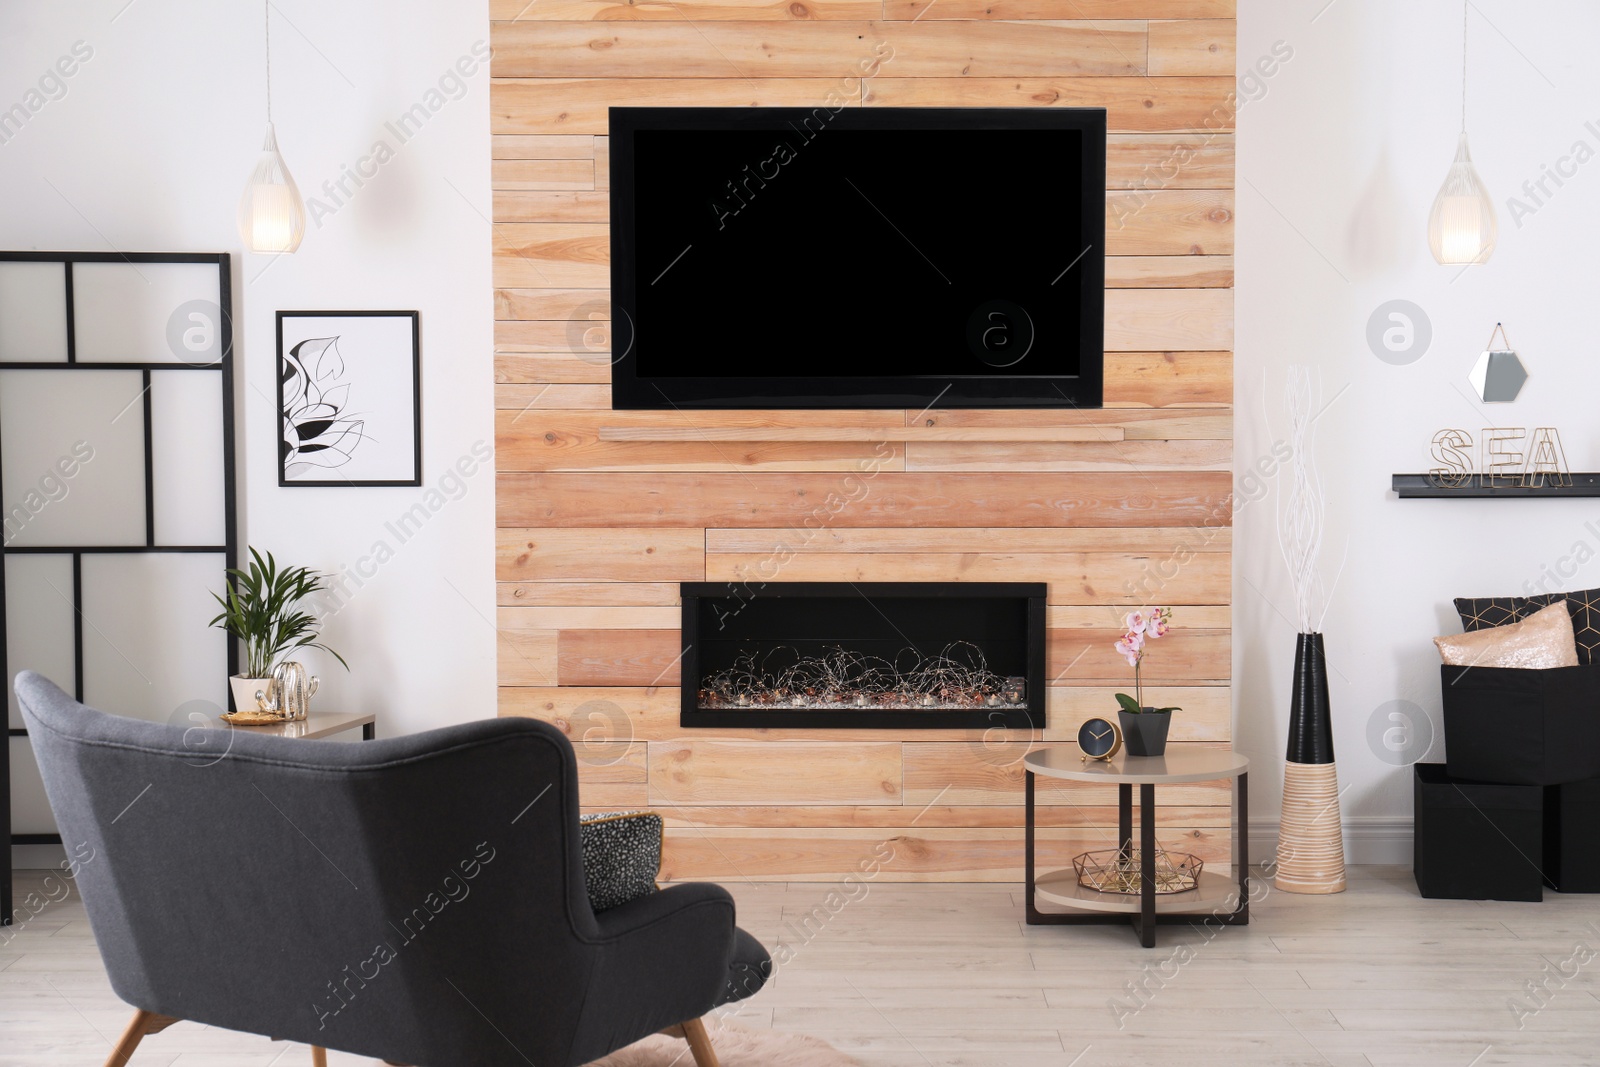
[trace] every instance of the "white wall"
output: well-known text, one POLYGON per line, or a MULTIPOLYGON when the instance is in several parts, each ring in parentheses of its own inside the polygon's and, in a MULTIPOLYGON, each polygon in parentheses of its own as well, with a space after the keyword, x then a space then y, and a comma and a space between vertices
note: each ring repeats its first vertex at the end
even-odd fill
POLYGON ((322 680, 321 707, 377 712, 381 737, 494 715, 493 465, 480 462, 462 493, 438 506, 420 532, 404 542, 385 526, 425 496, 478 441, 492 447, 492 312, 489 207, 488 67, 480 60, 467 78, 452 70, 461 58, 487 57, 488 22, 485 3, 273 0, 273 108, 281 149, 304 194, 336 210, 311 223, 299 254, 278 258, 244 254, 234 221, 238 199, 257 157, 265 126, 262 6, 201 0, 107 0, 78 4, 12 0, 0 7, 0 110, 18 102, 80 40, 93 54, 16 133, 0 146, 0 248, 233 251, 242 538, 288 561, 327 571, 363 570, 373 575, 327 623, 326 638, 352 665, 348 675, 320 653, 306 657, 322 680), (419 309, 422 329, 424 489, 279 489, 275 475, 274 311, 308 309, 419 309), (371 154, 381 138, 395 154, 351 196, 330 197, 320 186, 371 154), (386 126, 420 101, 429 119, 404 145, 386 126), (394 553, 380 568, 363 562, 381 541, 394 553))
MULTIPOLYGON (((1427 211, 1452 159, 1460 120, 1461 5, 1453 0, 1239 0, 1240 72, 1284 40, 1294 52, 1241 109, 1238 135, 1236 465, 1241 473, 1285 434, 1282 389, 1286 365, 1306 362, 1320 369, 1328 408, 1318 427, 1329 514, 1329 574, 1349 555, 1325 622, 1344 815, 1356 830, 1354 859, 1374 859, 1373 844, 1390 841, 1384 858, 1409 860, 1403 828, 1411 813, 1411 771, 1378 758, 1367 739, 1369 720, 1386 701, 1411 701, 1428 717, 1436 737, 1429 761, 1442 759, 1438 658, 1429 639, 1459 629, 1451 597, 1518 593, 1582 544, 1587 563, 1547 582, 1550 590, 1600 586, 1600 501, 1399 501, 1387 490, 1391 473, 1427 470, 1429 441, 1438 429, 1557 426, 1573 470, 1600 470, 1600 440, 1594 415, 1600 372, 1593 310, 1600 270, 1591 249, 1600 231, 1600 162, 1590 161, 1539 207, 1520 188, 1583 141, 1600 153, 1600 70, 1591 62, 1600 8, 1574 0, 1528 5, 1509 0, 1474 0, 1469 31, 1468 123, 1478 170, 1497 203, 1501 240, 1490 263, 1464 270, 1435 265, 1426 245, 1427 211), (1414 301, 1432 321, 1432 346, 1415 364, 1393 367, 1376 358, 1364 339, 1368 317, 1391 298, 1414 301), (1481 405, 1466 378, 1496 321, 1503 321, 1532 375, 1520 398, 1511 405, 1481 405), (1517 224, 1505 203, 1514 194, 1538 210, 1517 224)), ((1251 807, 1262 824, 1278 815, 1294 637, 1292 602, 1274 531, 1274 511, 1284 483, 1273 478, 1266 496, 1243 507, 1237 518, 1234 634, 1238 746, 1259 763, 1251 807)))
MULTIPOLYGON (((1386 701, 1414 701, 1441 734, 1434 634, 1455 629, 1451 596, 1516 592, 1583 543, 1600 558, 1600 502, 1398 502, 1387 490, 1390 473, 1425 469, 1429 437, 1440 427, 1559 426, 1574 468, 1600 469, 1592 412, 1600 376, 1591 312, 1598 272, 1588 246, 1600 232, 1600 162, 1590 162, 1518 227, 1504 201, 1583 139, 1599 151, 1600 74, 1589 61, 1600 12, 1576 0, 1537 5, 1478 0, 1472 17, 1469 121, 1478 168, 1500 207, 1501 244, 1490 264, 1463 272, 1434 265, 1425 245, 1426 212, 1453 153, 1459 117, 1460 6, 1441 0, 1394 4, 1371 0, 1239 0, 1241 71, 1285 41, 1294 54, 1249 91, 1239 119, 1237 294, 1237 462, 1242 472, 1283 435, 1282 368, 1296 361, 1319 366, 1330 407, 1318 425, 1330 513, 1330 570, 1349 552, 1326 622, 1345 816, 1366 829, 1410 816, 1409 770, 1380 760, 1367 743, 1368 721, 1386 701), (1465 377, 1496 320, 1503 320, 1534 375, 1517 404, 1487 408, 1471 399, 1465 377), (1433 323, 1430 351, 1408 367, 1382 364, 1365 344, 1366 320, 1379 304, 1399 297, 1419 303, 1433 323)), ((326 636, 353 664, 349 676, 318 661, 326 706, 378 711, 386 735, 494 714, 493 481, 484 469, 403 546, 384 525, 423 498, 422 489, 277 489, 274 476, 273 311, 283 308, 419 308, 423 325, 425 480, 431 485, 492 429, 487 70, 479 69, 361 190, 310 230, 300 253, 277 261, 241 253, 233 212, 263 134, 262 23, 254 6, 182 0, 106 0, 78 5, 15 0, 0 7, 0 109, 17 102, 79 40, 94 54, 0 151, 0 247, 235 251, 244 535, 281 556, 332 572, 355 566, 382 540, 396 553, 330 622, 326 636)), ((274 113, 284 154, 308 198, 370 153, 390 122, 417 102, 488 33, 483 4, 279 1, 274 12, 274 113)), ((1279 482, 1238 514, 1234 624, 1238 746, 1259 762, 1252 807, 1259 824, 1276 818, 1295 625, 1272 525, 1279 482)), ((1600 585, 1600 561, 1559 582, 1570 589, 1600 585)))

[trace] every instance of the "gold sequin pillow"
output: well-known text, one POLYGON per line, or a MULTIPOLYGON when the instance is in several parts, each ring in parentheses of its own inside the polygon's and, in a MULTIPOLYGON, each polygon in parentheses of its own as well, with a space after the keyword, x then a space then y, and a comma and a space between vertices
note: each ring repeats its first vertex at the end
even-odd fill
POLYGON ((1579 665, 1571 616, 1564 601, 1558 601, 1529 615, 1522 621, 1472 632, 1435 638, 1435 642, 1446 665, 1537 669, 1579 665))

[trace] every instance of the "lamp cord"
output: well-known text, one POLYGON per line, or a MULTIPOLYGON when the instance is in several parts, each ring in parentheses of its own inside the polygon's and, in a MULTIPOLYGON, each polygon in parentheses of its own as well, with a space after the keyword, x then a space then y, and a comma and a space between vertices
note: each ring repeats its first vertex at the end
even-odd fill
POLYGON ((1463 47, 1461 101, 1461 123, 1462 133, 1466 132, 1467 60, 1467 41, 1468 15, 1470 0, 1464 0, 1463 7, 1463 47))
POLYGON ((270 0, 265 0, 264 7, 265 47, 266 63, 267 117, 270 128, 272 122, 272 110, 270 40, 270 0))

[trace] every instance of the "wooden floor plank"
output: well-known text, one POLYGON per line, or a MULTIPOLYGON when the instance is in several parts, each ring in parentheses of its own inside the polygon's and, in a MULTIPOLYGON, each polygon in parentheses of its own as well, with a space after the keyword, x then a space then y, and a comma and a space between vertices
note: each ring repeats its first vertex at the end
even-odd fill
MULTIPOLYGON (((1025 927, 1018 881, 894 884, 898 873, 966 862, 976 842, 937 837, 960 828, 860 825, 854 838, 760 841, 761 830, 712 837, 720 809, 668 809, 674 866, 740 840, 810 858, 817 881, 780 884, 725 876, 743 926, 778 960, 776 974, 754 998, 710 1017, 713 1043, 730 1028, 795 1030, 819 1037, 868 1067, 1063 1067, 1079 1056, 1083 1064, 1185 1063, 1201 1067, 1525 1067, 1591 1067, 1600 1032, 1592 975, 1541 985, 1573 948, 1541 932, 1588 926, 1593 898, 1551 894, 1540 904, 1423 900, 1405 868, 1352 867, 1348 892, 1334 897, 1299 897, 1279 892, 1255 872, 1251 925, 1213 930, 1162 926, 1155 950, 1140 949, 1127 927, 1025 927), (1527 924, 1524 938, 1493 933, 1503 920, 1527 924)), ((0 1050, 17 1065, 102 1063, 130 1010, 112 991, 76 890, 60 900, 48 871, 16 873, 17 899, 50 900, 0 938, 0 1050)), ((261 1066, 296 1055, 265 1037, 181 1022, 146 1041, 134 1061, 261 1066)), ((334 1051, 332 1067, 376 1067, 376 1061, 334 1051)), ((1054 858, 1078 843, 1051 836, 1047 847, 1054 858)), ((614 800, 639 786, 607 785, 614 800)), ((884 809, 853 809, 872 818, 884 809)))

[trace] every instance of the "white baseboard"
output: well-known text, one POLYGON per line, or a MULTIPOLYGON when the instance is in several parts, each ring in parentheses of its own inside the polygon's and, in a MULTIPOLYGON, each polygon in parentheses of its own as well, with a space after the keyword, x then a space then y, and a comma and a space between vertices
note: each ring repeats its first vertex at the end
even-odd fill
MULTIPOLYGON (((1344 822, 1346 862, 1352 865, 1410 865, 1412 861, 1413 819, 1407 816, 1351 817, 1344 822)), ((1250 830, 1250 855, 1253 863, 1258 864, 1276 855, 1279 829, 1278 823, 1252 819, 1250 830)))

